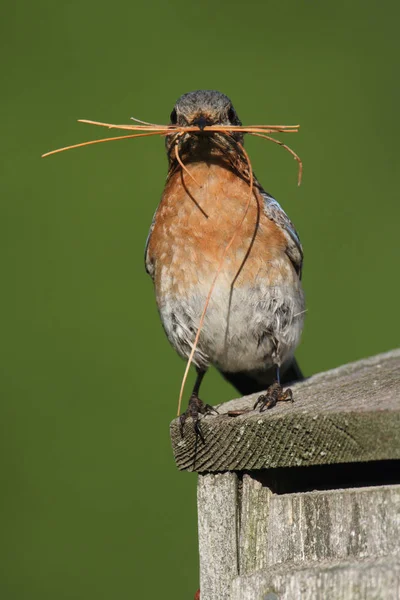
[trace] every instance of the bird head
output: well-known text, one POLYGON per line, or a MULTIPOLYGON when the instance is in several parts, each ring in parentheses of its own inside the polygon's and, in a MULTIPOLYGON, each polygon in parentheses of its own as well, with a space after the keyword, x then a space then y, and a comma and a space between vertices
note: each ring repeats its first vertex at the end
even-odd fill
MULTIPOLYGON (((217 153, 219 148, 220 153, 224 150, 232 149, 235 141, 243 144, 243 134, 239 132, 233 132, 228 135, 223 133, 208 131, 207 127, 211 126, 226 125, 241 126, 242 124, 229 98, 222 93, 212 90, 199 90, 184 94, 177 101, 170 115, 170 124, 183 127, 198 127, 198 131, 187 133, 179 137, 179 150, 186 155, 195 155, 200 153, 217 153)), ((171 148, 178 142, 169 136, 166 140, 167 151, 170 152, 171 148)))

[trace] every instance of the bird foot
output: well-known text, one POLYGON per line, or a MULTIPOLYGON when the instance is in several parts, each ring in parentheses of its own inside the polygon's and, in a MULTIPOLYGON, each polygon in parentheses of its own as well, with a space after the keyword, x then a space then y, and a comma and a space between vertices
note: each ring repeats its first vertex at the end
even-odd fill
POLYGON ((254 410, 260 405, 259 411, 262 412, 266 409, 270 409, 274 407, 278 402, 283 401, 289 401, 293 403, 293 394, 290 388, 284 390, 280 384, 276 382, 271 385, 264 394, 260 395, 254 405, 254 410))
POLYGON ((199 436, 204 444, 204 437, 201 429, 200 422, 200 415, 206 416, 213 413, 219 414, 215 408, 208 404, 205 404, 196 394, 192 394, 189 400, 188 407, 186 411, 179 417, 180 423, 180 431, 182 439, 184 436, 184 429, 185 423, 188 417, 191 417, 193 420, 193 426, 195 433, 199 436))

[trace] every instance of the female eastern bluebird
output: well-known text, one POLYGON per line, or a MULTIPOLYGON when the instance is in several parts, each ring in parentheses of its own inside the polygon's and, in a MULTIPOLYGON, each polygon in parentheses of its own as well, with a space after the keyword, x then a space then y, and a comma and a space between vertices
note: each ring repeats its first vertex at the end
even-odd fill
MULTIPOLYGON (((169 171, 163 195, 152 222, 145 250, 146 269, 154 281, 158 308, 165 331, 171 344, 182 357, 187 359, 192 349, 202 312, 220 260, 244 212, 249 195, 248 164, 241 149, 243 133, 218 133, 204 129, 210 125, 242 125, 229 97, 216 91, 201 90, 185 94, 179 98, 171 114, 171 125, 198 126, 198 132, 181 134, 166 140, 169 171), (180 156, 191 176, 181 168, 176 156, 177 143, 180 156)), ((201 401, 198 395, 201 382, 208 367, 212 363, 243 395, 269 389, 257 399, 255 407, 270 408, 280 400, 292 400, 291 390, 283 391, 281 384, 303 378, 293 356, 302 331, 304 315, 304 296, 301 284, 303 253, 301 244, 294 226, 276 200, 265 192, 254 176, 253 197, 242 225, 225 257, 211 297, 193 361, 197 371, 197 379, 186 411, 181 417, 181 432, 188 416, 193 417, 196 432, 200 433, 199 414, 207 414, 212 408, 201 401)))

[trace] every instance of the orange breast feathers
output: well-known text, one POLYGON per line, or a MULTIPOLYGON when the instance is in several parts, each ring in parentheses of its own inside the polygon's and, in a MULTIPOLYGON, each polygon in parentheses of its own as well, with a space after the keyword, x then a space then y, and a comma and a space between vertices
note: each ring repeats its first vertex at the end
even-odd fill
MULTIPOLYGON (((215 274, 222 256, 244 214, 250 191, 248 184, 234 173, 221 165, 203 163, 188 163, 188 168, 195 181, 186 173, 179 170, 167 182, 156 217, 148 248, 148 257, 154 267, 154 279, 156 290, 183 293, 193 286, 210 283, 215 274), (167 281, 160 281, 166 277, 167 281)), ((258 190, 254 189, 246 217, 224 259, 223 266, 219 280, 223 280, 229 285, 241 286, 249 283, 253 284, 259 275, 272 278, 282 276, 287 277, 292 268, 289 260, 285 254, 286 242, 284 235, 274 222, 264 216, 263 199, 258 190)))

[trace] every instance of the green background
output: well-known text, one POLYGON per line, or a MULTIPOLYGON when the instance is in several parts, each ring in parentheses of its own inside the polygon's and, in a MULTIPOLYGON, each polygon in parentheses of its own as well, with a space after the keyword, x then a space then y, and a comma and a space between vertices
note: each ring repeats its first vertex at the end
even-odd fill
MULTIPOLYGON (((398 344, 399 104, 399 63, 398 4, 393 2, 302 1, 218 2, 97 2, 90 0, 59 2, 23 0, 3 4, 1 22, 1 283, 1 523, 0 597, 5 600, 108 600, 134 598, 191 600, 198 586, 195 475, 177 472, 171 454, 168 425, 175 413, 184 364, 169 346, 159 322, 151 283, 143 267, 143 248, 150 222, 162 191, 167 169, 161 138, 126 141, 77 150, 42 160, 39 155, 47 150, 105 135, 103 130, 75 122, 79 118, 128 123, 130 116, 165 123, 179 94, 198 88, 218 89, 231 97, 243 123, 301 124, 301 133, 285 138, 304 160, 304 184, 296 188, 296 162, 279 147, 254 138, 246 143, 257 174, 266 189, 276 196, 297 226, 305 249, 304 282, 308 305, 305 331, 298 356, 306 375, 393 348, 398 344)), ((205 379, 202 397, 212 404, 235 396, 235 391, 214 372, 205 379)))

